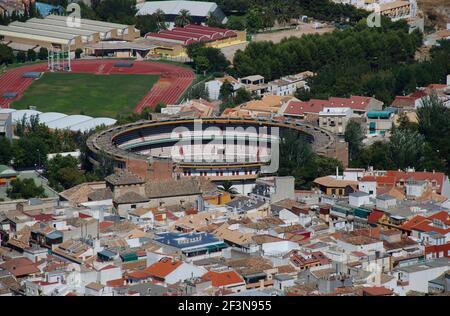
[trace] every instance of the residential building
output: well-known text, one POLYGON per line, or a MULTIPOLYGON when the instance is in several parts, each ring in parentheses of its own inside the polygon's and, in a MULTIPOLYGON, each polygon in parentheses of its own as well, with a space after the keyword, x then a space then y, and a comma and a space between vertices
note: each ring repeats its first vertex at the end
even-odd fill
POLYGON ((0 137, 5 137, 6 139, 11 140, 13 135, 12 122, 12 117, 11 113, 0 113, 0 137))
POLYGON ((353 114, 353 110, 349 107, 335 108, 330 107, 326 107, 321 111, 319 113, 319 127, 320 127, 338 135, 343 135, 346 129, 346 127, 353 114))

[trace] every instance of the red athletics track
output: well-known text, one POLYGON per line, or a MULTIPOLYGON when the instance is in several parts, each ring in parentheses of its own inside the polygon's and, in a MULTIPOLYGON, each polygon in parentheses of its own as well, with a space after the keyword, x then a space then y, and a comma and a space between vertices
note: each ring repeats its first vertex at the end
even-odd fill
MULTIPOLYGON (((158 102, 162 102, 165 104, 174 104, 188 88, 195 77, 193 72, 187 68, 163 63, 151 62, 134 61, 132 67, 114 67, 114 64, 120 60, 85 60, 81 61, 72 61, 72 72, 77 73, 91 73, 100 75, 115 74, 149 74, 160 75, 160 79, 154 85, 151 89, 137 105, 134 112, 140 113, 144 107, 155 107, 158 102)), ((47 72, 47 64, 43 63, 13 68, 0 76, 0 108, 9 108, 11 103, 21 97, 28 86, 32 83, 34 79, 26 78, 22 77, 23 73, 28 72, 47 72), (1 97, 5 92, 15 92, 19 95, 14 99, 6 99, 1 97)))

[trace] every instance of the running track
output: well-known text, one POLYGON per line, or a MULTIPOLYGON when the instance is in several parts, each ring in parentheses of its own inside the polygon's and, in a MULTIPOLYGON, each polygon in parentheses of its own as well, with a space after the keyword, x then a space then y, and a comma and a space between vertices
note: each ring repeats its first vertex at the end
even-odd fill
MULTIPOLYGON (((114 67, 114 63, 118 62, 118 60, 85 60, 83 61, 72 61, 72 72, 77 73, 91 73, 99 75, 118 74, 149 74, 160 75, 160 79, 153 86, 140 102, 136 105, 135 112, 139 113, 146 107, 154 108, 159 101, 165 104, 175 104, 187 89, 195 77, 193 72, 187 68, 163 63, 134 61, 132 67, 114 67)), ((44 63, 14 68, 0 75, 0 108, 9 108, 11 103, 21 97, 28 86, 32 83, 34 79, 26 78, 22 77, 23 73, 28 72, 47 72, 47 64, 44 63), (15 92, 19 95, 14 99, 6 99, 1 97, 5 92, 15 92)))

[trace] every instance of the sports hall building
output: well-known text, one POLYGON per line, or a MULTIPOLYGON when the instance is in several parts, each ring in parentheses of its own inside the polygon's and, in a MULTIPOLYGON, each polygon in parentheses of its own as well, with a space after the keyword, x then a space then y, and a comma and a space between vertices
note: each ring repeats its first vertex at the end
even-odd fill
POLYGON ((140 37, 140 32, 134 26, 86 19, 80 19, 80 24, 73 28, 68 21, 66 16, 50 15, 44 18, 33 18, 23 22, 16 21, 11 23, 7 26, 0 26, 0 43, 5 44, 15 50, 24 51, 31 49, 37 50, 41 47, 67 50, 74 51, 79 48, 83 49, 86 45, 110 40, 132 41, 140 37))

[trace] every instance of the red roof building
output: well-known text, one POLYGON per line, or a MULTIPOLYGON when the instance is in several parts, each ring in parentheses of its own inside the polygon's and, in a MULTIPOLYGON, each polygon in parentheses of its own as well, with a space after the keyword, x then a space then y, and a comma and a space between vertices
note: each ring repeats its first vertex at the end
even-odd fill
POLYGON ((3 269, 7 271, 16 277, 24 277, 40 273, 40 271, 36 264, 34 263, 30 260, 24 257, 18 257, 20 258, 15 258, 7 261, 1 264, 0 265, 0 269, 3 269))
POLYGON ((182 261, 174 261, 170 258, 164 257, 166 258, 161 259, 160 261, 153 264, 144 270, 146 274, 150 276, 163 281, 168 275, 174 271, 180 266, 182 265, 182 261))
POLYGON ((421 172, 417 171, 411 172, 388 170, 386 174, 387 177, 394 177, 396 185, 403 186, 405 182, 411 179, 415 181, 425 181, 431 184, 432 188, 437 192, 435 193, 441 194, 443 186, 445 181, 449 181, 447 177, 444 173, 440 172, 429 172, 423 171, 421 172))
POLYGON ((382 102, 379 101, 371 97, 359 96, 352 96, 349 98, 331 97, 327 100, 316 99, 312 99, 308 101, 293 101, 289 102, 284 110, 283 114, 288 116, 292 116, 303 117, 307 114, 317 114, 322 111, 324 107, 348 107, 357 113, 361 114, 367 112, 373 107, 381 110, 382 102))
POLYGON ((228 287, 228 288, 232 287, 245 285, 245 282, 243 278, 238 274, 234 271, 217 272, 213 271, 209 271, 209 272, 202 276, 202 280, 207 281, 211 281, 211 285, 215 287, 228 287))
POLYGON ((171 30, 162 30, 157 33, 151 32, 146 34, 144 38, 177 43, 183 45, 188 45, 197 42, 209 42, 226 39, 228 38, 237 37, 237 33, 231 30, 225 29, 206 26, 196 25, 191 24, 184 27, 176 27, 171 30))

